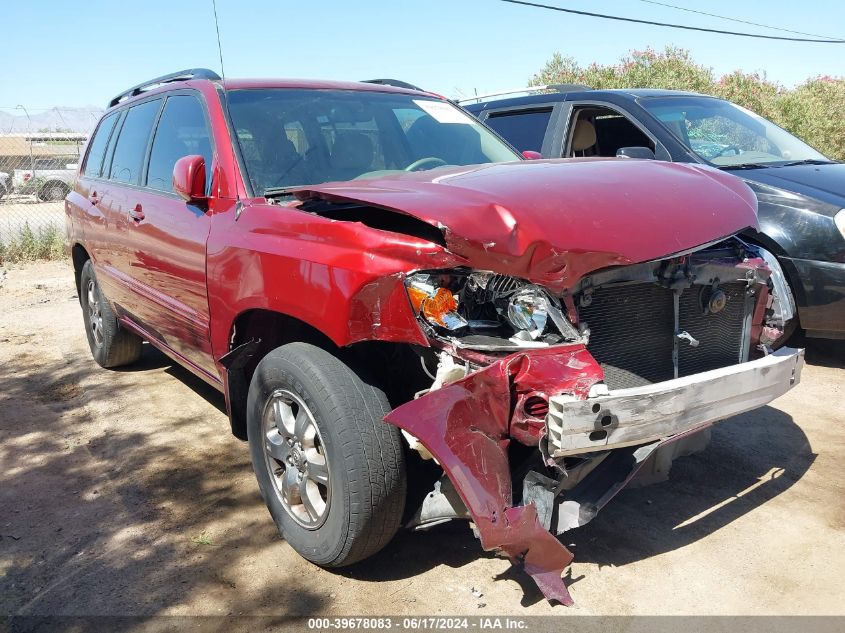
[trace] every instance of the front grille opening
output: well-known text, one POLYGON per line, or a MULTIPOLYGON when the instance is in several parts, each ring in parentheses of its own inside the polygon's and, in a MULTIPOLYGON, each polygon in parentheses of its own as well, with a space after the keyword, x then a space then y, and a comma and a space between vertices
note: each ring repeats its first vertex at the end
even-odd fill
MULTIPOLYGON (((588 349, 604 371, 606 384, 612 389, 641 386, 674 378, 673 352, 675 332, 673 291, 653 282, 602 286, 593 290, 591 303, 579 309, 580 319, 588 324, 591 332, 588 349)), ((679 377, 739 363, 742 357, 746 283, 733 282, 718 286, 727 296, 727 305, 717 314, 703 314, 700 294, 702 286, 694 286, 683 291, 679 303, 679 330, 686 331, 700 342, 696 348, 683 341, 679 342, 679 377)))
POLYGON ((533 395, 535 396, 529 396, 525 401, 523 408, 527 416, 535 418, 544 418, 548 412, 549 408, 548 402, 544 397, 533 395))

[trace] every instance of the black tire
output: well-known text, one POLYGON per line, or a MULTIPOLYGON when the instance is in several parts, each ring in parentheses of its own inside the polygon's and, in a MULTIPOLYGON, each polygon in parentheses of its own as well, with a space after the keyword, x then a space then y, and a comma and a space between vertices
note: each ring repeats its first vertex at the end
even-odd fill
POLYGON ((355 371, 329 352, 310 344, 292 343, 273 350, 258 363, 250 385, 247 404, 247 431, 252 461, 262 496, 281 534, 301 556, 322 567, 338 567, 351 564, 373 555, 389 542, 399 527, 404 507, 406 487, 403 447, 398 429, 383 421, 383 417, 390 409, 386 395, 363 374, 355 371), (290 469, 299 468, 301 477, 306 448, 283 469, 282 462, 270 457, 265 448, 267 438, 278 432, 273 406, 281 398, 280 393, 300 398, 318 431, 316 439, 327 467, 328 488, 320 493, 327 498, 322 523, 307 527, 283 504, 281 482, 290 469))
POLYGON ((142 341, 139 336, 121 327, 110 305, 103 294, 97 282, 92 262, 88 259, 83 266, 80 281, 80 298, 87 337, 92 356, 99 365, 105 368, 113 368, 129 364, 137 360, 141 353, 142 341), (98 310, 100 320, 99 329, 94 326, 94 313, 98 310), (92 299, 97 303, 92 305, 92 299))
POLYGON ((64 200, 70 190, 69 186, 65 183, 60 181, 52 181, 45 184, 38 193, 38 198, 43 201, 59 201, 64 200))

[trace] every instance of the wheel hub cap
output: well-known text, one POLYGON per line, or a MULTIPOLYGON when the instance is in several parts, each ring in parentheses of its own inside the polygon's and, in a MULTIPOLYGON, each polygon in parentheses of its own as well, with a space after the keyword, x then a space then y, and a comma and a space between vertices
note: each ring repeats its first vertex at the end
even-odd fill
POLYGON ((302 399, 296 394, 287 390, 276 390, 266 404, 263 419, 265 462, 277 495, 283 507, 296 522, 307 529, 316 529, 324 523, 328 514, 331 497, 329 467, 324 446, 312 414, 302 399))
POLYGON ((89 328, 91 332, 93 341, 97 347, 101 347, 104 339, 103 328, 103 320, 96 285, 92 278, 87 285, 87 300, 89 328))

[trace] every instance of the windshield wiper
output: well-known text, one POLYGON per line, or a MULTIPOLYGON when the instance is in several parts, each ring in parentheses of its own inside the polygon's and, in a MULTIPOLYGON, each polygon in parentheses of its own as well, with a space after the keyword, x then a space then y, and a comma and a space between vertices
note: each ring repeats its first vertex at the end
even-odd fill
POLYGON ((298 185, 296 186, 276 187, 272 187, 265 189, 263 193, 264 197, 268 198, 275 197, 293 197, 294 195, 293 191, 302 187, 302 185, 298 185))
POLYGON ((787 166, 805 165, 818 165, 835 164, 835 161, 826 160, 818 159, 804 159, 802 160, 790 161, 776 166, 786 167, 787 166))
POLYGON ((726 170, 754 169, 763 168, 769 167, 771 165, 767 165, 758 163, 741 163, 743 164, 729 165, 725 165, 719 166, 719 169, 726 170))

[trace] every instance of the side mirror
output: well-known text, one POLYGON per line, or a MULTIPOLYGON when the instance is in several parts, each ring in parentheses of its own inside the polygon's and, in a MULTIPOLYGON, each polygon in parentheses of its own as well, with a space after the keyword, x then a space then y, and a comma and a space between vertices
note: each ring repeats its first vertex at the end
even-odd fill
POLYGON ((203 202, 207 200, 206 189, 206 168, 204 158, 199 155, 190 155, 178 159, 174 165, 172 181, 174 191, 187 202, 203 202))
POLYGON ((616 157, 620 157, 655 160, 655 154, 650 148, 641 146, 633 146, 629 147, 623 147, 618 149, 616 153, 616 157))
POLYGON ((542 154, 536 151, 530 150, 526 150, 521 153, 523 157, 528 160, 532 160, 543 159, 542 154))

